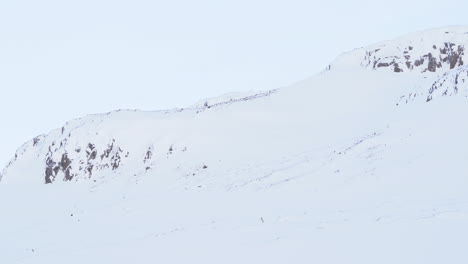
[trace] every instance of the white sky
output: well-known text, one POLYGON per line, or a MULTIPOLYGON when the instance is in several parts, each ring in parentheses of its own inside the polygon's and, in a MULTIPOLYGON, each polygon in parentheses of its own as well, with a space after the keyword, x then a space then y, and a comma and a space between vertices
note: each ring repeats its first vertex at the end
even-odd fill
POLYGON ((468 1, 394 0, 390 1, 344 0, 315 1, 311 0, 239 0, 233 1, 211 0, 175 0, 169 1, 147 0, 84 0, 74 1, 52 0, 16 0, 12 1, 0 1, 0 118, 2 127, 0 137, 0 168, 10 159, 21 144, 39 134, 46 133, 72 119, 88 114, 128 108, 150 110, 188 106, 202 98, 233 91, 262 90, 285 86, 315 74, 342 52, 413 31, 442 26, 467 24, 468 1))

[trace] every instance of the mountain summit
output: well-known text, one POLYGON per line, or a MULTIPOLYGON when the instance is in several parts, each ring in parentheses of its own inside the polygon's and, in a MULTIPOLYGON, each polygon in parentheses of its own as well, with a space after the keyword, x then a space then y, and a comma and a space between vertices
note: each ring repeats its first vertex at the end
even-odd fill
POLYGON ((468 27, 451 27, 425 31, 407 35, 403 37, 393 40, 381 42, 367 47, 358 49, 344 54, 329 66, 329 69, 342 69, 360 67, 368 69, 388 71, 399 73, 407 72, 428 73, 436 73, 444 72, 462 66, 467 59, 465 54, 466 44, 468 41, 468 27))

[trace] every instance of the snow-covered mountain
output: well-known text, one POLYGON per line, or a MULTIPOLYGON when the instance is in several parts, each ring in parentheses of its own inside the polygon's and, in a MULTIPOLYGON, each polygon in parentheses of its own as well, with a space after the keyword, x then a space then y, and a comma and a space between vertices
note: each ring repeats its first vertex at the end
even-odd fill
POLYGON ((46 135, 39 136, 22 146, 0 176, 0 224, 1 263, 127 263, 131 261, 141 263, 312 263, 465 263, 468 259, 464 248, 468 235, 468 162, 468 123, 463 122, 463 113, 468 110, 468 69, 464 65, 468 43, 468 27, 453 27, 420 32, 351 51, 340 56, 323 72, 289 87, 256 93, 237 93, 204 100, 188 108, 149 112, 129 110, 93 115, 71 121, 46 135))

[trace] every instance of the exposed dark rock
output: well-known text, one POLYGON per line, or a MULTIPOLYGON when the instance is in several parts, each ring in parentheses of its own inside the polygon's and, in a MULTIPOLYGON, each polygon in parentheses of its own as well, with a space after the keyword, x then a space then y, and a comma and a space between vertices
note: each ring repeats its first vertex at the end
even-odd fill
POLYGON ((56 164, 50 157, 48 158, 47 158, 46 162, 45 179, 45 183, 48 184, 53 182, 57 173, 54 170, 54 166, 55 168, 56 164))
MULTIPOLYGON (((381 57, 375 54, 378 49, 370 50, 366 51, 362 62, 360 63, 365 67, 372 67, 372 69, 389 68, 396 72, 404 72, 406 69, 411 70, 416 70, 420 72, 437 72, 438 68, 443 68, 445 64, 451 69, 464 65, 463 59, 464 53, 464 46, 448 42, 446 43, 436 45, 435 43, 431 45, 431 49, 422 54, 416 55, 415 52, 424 52, 424 50, 416 51, 413 46, 409 46, 403 50, 402 49, 400 54, 395 53, 390 56, 381 57), (406 64, 406 67, 401 66, 406 64)), ((382 49, 386 48, 382 45, 382 49)))
POLYGON ((429 63, 428 64, 428 69, 430 72, 434 72, 436 71, 437 63, 436 59, 433 57, 431 53, 429 53, 428 56, 429 63))
POLYGON ((153 155, 153 147, 149 147, 145 155, 144 159, 144 163, 148 162, 152 157, 153 155))
POLYGON ((59 164, 61 170, 64 172, 65 176, 64 180, 67 181, 68 181, 72 180, 74 176, 71 172, 72 167, 71 166, 72 161, 69 158, 67 153, 64 153, 59 164))
POLYGON ((387 63, 381 62, 383 63, 378 63, 377 66, 378 68, 383 67, 387 67, 393 64, 393 62, 391 63, 387 63))
POLYGON ((94 160, 96 158, 97 154, 97 150, 95 149, 95 145, 94 145, 90 143, 89 142, 88 147, 86 151, 88 158, 88 160, 94 160))
POLYGON ((120 153, 123 151, 119 148, 118 150, 111 159, 111 164, 112 170, 117 170, 115 169, 119 168, 121 160, 120 153))
POLYGON ((33 146, 37 146, 40 141, 40 139, 41 138, 37 137, 33 139, 33 146))
POLYGON ((465 65, 464 67, 448 72, 441 76, 438 80, 434 82, 429 90, 427 95, 426 102, 433 101, 434 97, 441 96, 449 96, 456 95, 462 88, 466 90, 468 89, 465 83, 468 78, 468 70, 465 65))
POLYGON ((86 166, 86 170, 88 173, 90 178, 92 175, 92 173, 94 166, 93 164, 88 164, 87 168, 86 166))
POLYGON ((101 156, 101 160, 103 160, 105 158, 109 158, 110 153, 113 151, 114 145, 115 140, 112 140, 112 142, 109 146, 108 144, 108 147, 101 156))
POLYGON ((400 69, 398 64, 394 64, 394 72, 400 73, 398 72, 403 72, 403 71, 401 68, 400 69))
POLYGON ((414 65, 417 67, 423 64, 424 62, 424 58, 419 58, 421 59, 415 60, 414 65))
POLYGON ((411 62, 407 61, 406 64, 407 68, 410 69, 411 69, 411 62))
POLYGON ((168 154, 172 154, 174 150, 173 145, 171 145, 168 151, 168 154))

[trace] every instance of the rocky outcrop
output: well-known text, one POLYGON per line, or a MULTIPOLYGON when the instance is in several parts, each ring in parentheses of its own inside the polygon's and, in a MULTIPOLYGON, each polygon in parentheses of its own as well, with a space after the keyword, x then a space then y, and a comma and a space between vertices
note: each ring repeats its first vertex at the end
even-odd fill
POLYGON ((440 76, 437 76, 430 81, 425 84, 420 85, 412 92, 399 98, 397 105, 405 104, 416 101, 423 101, 428 103, 434 100, 441 98, 453 96, 462 96, 468 99, 468 66, 462 66, 446 72, 440 76))
POLYGON ((48 147, 49 151, 46 155, 45 165, 44 163, 45 171, 45 183, 52 183, 57 180, 70 181, 78 177, 86 178, 91 178, 94 172, 98 170, 117 170, 122 162, 123 150, 115 144, 115 140, 112 140, 105 149, 99 151, 93 143, 88 143, 84 152, 82 152, 80 148, 75 149, 73 154, 69 154, 69 150, 65 146, 63 142, 61 142, 61 147, 55 149, 56 143, 54 142, 48 147), (98 159, 98 153, 101 153, 99 157, 98 159))
POLYGON ((415 71, 423 73, 426 72, 436 72, 440 69, 452 69, 464 65, 465 46, 456 44, 454 43, 446 42, 442 44, 443 47, 439 48, 435 45, 433 45, 433 50, 421 53, 420 50, 416 50, 411 46, 407 46, 402 48, 400 53, 392 56, 385 56, 385 47, 365 52, 365 55, 362 63, 366 68, 370 68, 374 70, 378 70, 381 68, 385 68, 397 73, 415 71))
POLYGON ((466 96, 468 93, 468 65, 463 67, 455 69, 457 70, 450 71, 444 74, 434 82, 428 92, 426 99, 427 102, 431 101, 437 97, 452 96, 463 93, 466 96))
POLYGON ((354 68, 362 67, 366 69, 384 71, 388 71, 398 73, 412 72, 423 73, 443 73, 451 69, 463 66, 468 59, 465 54, 466 46, 468 42, 468 28, 460 27, 453 27, 455 28, 431 30, 408 35, 394 40, 386 41, 367 47, 358 49, 344 54, 337 58, 327 69, 354 68))

